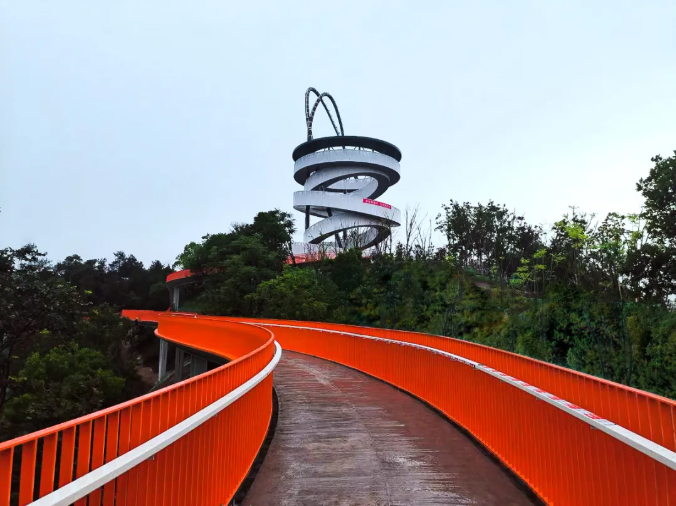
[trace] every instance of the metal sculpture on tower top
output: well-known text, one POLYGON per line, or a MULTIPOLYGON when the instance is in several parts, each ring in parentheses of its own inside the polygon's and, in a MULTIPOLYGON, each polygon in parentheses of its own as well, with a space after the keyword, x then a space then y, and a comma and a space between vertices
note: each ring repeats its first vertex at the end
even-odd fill
POLYGON ((307 140, 309 141, 313 139, 312 128, 313 119, 317 108, 320 103, 322 104, 327 113, 335 131, 337 136, 344 136, 344 131, 342 121, 337 105, 333 97, 328 93, 319 93, 314 87, 310 87, 306 90, 305 97, 305 111, 307 130, 307 140), (335 110, 339 125, 340 131, 336 126, 335 122, 328 107, 324 101, 325 96, 330 100, 335 110), (314 93, 317 97, 311 111, 309 108, 309 103, 310 93, 314 93))
POLYGON ((359 136, 345 136, 341 117, 335 99, 328 93, 320 93, 310 86, 305 93, 305 112, 307 132, 307 140, 293 151, 294 169, 294 178, 305 190, 294 193, 294 208, 305 214, 305 242, 311 245, 318 245, 331 237, 335 238, 336 249, 358 248, 364 250, 377 245, 390 236, 392 228, 400 225, 400 211, 391 205, 375 200, 400 179, 400 169, 401 151, 395 146, 382 140, 359 136), (312 128, 315 114, 320 104, 325 108, 335 132, 336 136, 314 138, 312 128), (337 124, 326 101, 330 101, 335 111, 337 124), (310 110, 310 94, 317 96, 310 110), (321 219, 311 225, 311 215, 321 219))

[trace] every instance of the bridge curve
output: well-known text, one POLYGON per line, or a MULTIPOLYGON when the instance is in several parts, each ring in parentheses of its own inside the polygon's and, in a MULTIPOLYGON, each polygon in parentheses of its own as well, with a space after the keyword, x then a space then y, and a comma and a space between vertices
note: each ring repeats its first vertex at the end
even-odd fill
POLYGON ((126 311, 128 318, 158 322, 157 335, 194 348, 234 359, 226 365, 126 403, 0 444, 0 505, 50 505, 205 504, 227 504, 247 474, 267 432, 272 410, 272 371, 280 358, 281 348, 336 362, 376 377, 425 401, 473 435, 482 445, 516 474, 547 504, 676 505, 676 401, 510 353, 456 339, 417 333, 322 323, 205 317, 191 314, 126 311))
POLYGON ((286 352, 275 371, 274 380, 280 407, 274 437, 252 487, 241 503, 245 505, 312 506, 319 504, 381 505, 386 504, 446 505, 523 506, 534 504, 495 463, 452 424, 414 398, 376 379, 338 364, 293 352, 286 352))

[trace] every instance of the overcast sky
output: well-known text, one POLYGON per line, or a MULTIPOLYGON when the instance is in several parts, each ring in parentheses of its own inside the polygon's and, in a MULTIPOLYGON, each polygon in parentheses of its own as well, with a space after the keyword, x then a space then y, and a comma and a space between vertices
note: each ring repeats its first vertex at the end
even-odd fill
MULTIPOLYGON (((111 258, 114 251, 131 252, 146 263, 156 258, 171 263, 185 244, 208 233, 225 232, 234 221, 250 221, 256 212, 278 208, 294 213, 300 226, 303 217, 292 209, 292 192, 302 189, 294 181, 291 151, 305 139, 304 92, 309 85, 334 94, 348 134, 378 137, 400 146, 402 181, 379 199, 402 209, 418 203, 433 218, 448 199, 475 202, 492 199, 522 213, 533 223, 553 223, 573 204, 588 212, 636 212, 641 202, 634 183, 648 172, 654 154, 670 155, 676 146, 676 2, 466 1, 362 1, 321 2, 135 1, 121 2, 0 0, 0 248, 34 242, 55 261, 75 252, 86 258, 111 258)), ((315 137, 333 133, 323 111, 316 120, 315 137)))

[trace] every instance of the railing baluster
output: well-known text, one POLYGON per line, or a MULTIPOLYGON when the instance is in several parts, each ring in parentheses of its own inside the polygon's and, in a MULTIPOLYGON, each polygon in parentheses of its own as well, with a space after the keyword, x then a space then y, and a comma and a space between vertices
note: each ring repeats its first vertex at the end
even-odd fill
POLYGON ((76 426, 65 428, 62 432, 61 451, 59 475, 59 481, 58 483, 59 489, 73 480, 74 467, 75 445, 76 441, 76 426))
MULTIPOLYGON (((110 462, 117 457, 118 445, 118 437, 120 412, 115 412, 108 415, 107 424, 105 463, 110 462)), ((115 480, 112 480, 104 486, 103 493, 103 506, 114 506, 115 494, 115 488, 116 484, 115 480)))
POLYGON ((10 448, 0 451, 0 506, 9 506, 11 494, 11 479, 13 467, 14 447, 10 447, 10 448))
POLYGON ((55 432, 44 437, 43 444, 43 450, 39 497, 42 497, 53 491, 54 486, 54 479, 57 451, 58 433, 55 432))
MULTIPOLYGON (((131 429, 131 424, 132 408, 128 407, 120 410, 119 425, 118 455, 123 455, 127 453, 130 447, 131 429)), ((128 489, 129 471, 117 478, 116 482, 115 502, 116 506, 126 506, 128 497, 128 489)))
POLYGON ((25 506, 34 500, 35 473, 37 450, 37 440, 32 440, 23 444, 21 458, 21 474, 20 483, 19 506, 25 506))
MULTIPOLYGON (((76 477, 79 478, 83 476, 89 472, 89 468, 91 452, 92 421, 90 420, 79 425, 78 429, 77 448, 78 446, 77 454, 76 477)), ((87 498, 82 498, 75 503, 75 506, 87 506, 87 498)))

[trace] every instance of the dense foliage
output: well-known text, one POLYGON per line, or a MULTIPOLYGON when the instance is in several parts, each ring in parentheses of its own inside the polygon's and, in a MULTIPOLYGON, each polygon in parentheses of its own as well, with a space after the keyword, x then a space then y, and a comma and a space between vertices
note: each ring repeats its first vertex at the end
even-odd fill
MULTIPOLYGON (((436 227, 446 240, 444 246, 433 248, 430 230, 424 231, 415 211, 407 214, 402 243, 385 243, 367 259, 357 250, 344 251, 335 258, 310 264, 286 265, 295 226, 289 214, 278 210, 258 213, 252 223, 235 224, 229 232, 205 236, 200 243, 190 243, 178 257, 176 266, 193 270, 196 282, 185 288, 188 298, 183 308, 214 314, 326 321, 428 332, 471 340, 534 357, 676 398, 676 156, 652 158, 653 168, 636 186, 644 199, 644 211, 634 215, 611 213, 599 220, 574 208, 548 229, 527 223, 526 219, 491 201, 484 205, 449 201, 437 218, 436 227)), ((144 337, 132 324, 118 317, 121 307, 164 310, 169 304, 164 279, 173 269, 156 261, 147 268, 133 256, 118 251, 112 262, 70 256, 53 266, 34 245, 0 251, 0 441, 100 409, 145 391, 137 373, 144 337)))
POLYGON ((601 220, 573 208, 549 229, 529 224, 524 218, 493 202, 483 205, 451 201, 437 218, 437 228, 447 240, 445 246, 433 249, 412 212, 404 225, 405 241, 388 249, 382 248, 369 258, 362 258, 360 251, 346 251, 333 260, 281 268, 293 226, 287 214, 277 211, 257 215, 254 225, 236 225, 230 233, 206 236, 201 244, 190 243, 178 261, 184 266, 199 270, 203 277, 186 306, 190 309, 218 314, 329 321, 421 331, 471 340, 534 357, 676 398, 676 314, 673 307, 676 290, 676 157, 657 157, 648 175, 636 185, 646 204, 642 213, 633 215, 610 213, 601 220), (266 218, 266 231, 255 225, 262 215, 266 218), (274 240, 265 241, 271 230, 274 240))
POLYGON ((76 254, 53 266, 35 246, 29 245, 18 249, 7 248, 0 251, 0 441, 86 414, 145 392, 148 388, 140 380, 136 372, 139 362, 139 346, 143 337, 130 321, 120 319, 119 310, 123 306, 153 309, 167 309, 167 293, 163 281, 170 269, 155 261, 148 270, 133 257, 120 252, 115 254, 115 260, 108 265, 104 259, 83 261, 76 254))
POLYGON ((235 224, 230 232, 204 236, 201 243, 190 242, 178 257, 176 265, 190 270, 201 279, 201 286, 196 288, 198 294, 193 304, 206 314, 251 314, 251 302, 248 296, 256 291, 260 284, 274 278, 280 274, 285 261, 291 253, 291 237, 294 231, 294 225, 289 214, 278 210, 257 213, 252 224, 235 224))
POLYGON ((71 285, 75 286, 81 295, 87 294, 87 300, 96 306, 105 303, 118 307, 129 309, 141 309, 166 310, 168 306, 167 292, 165 284, 166 276, 173 271, 169 266, 165 266, 156 260, 146 269, 143 264, 132 255, 127 256, 124 252, 120 251, 114 254, 114 260, 108 264, 105 259, 92 259, 83 261, 79 255, 68 256, 54 267, 55 274, 71 285))

